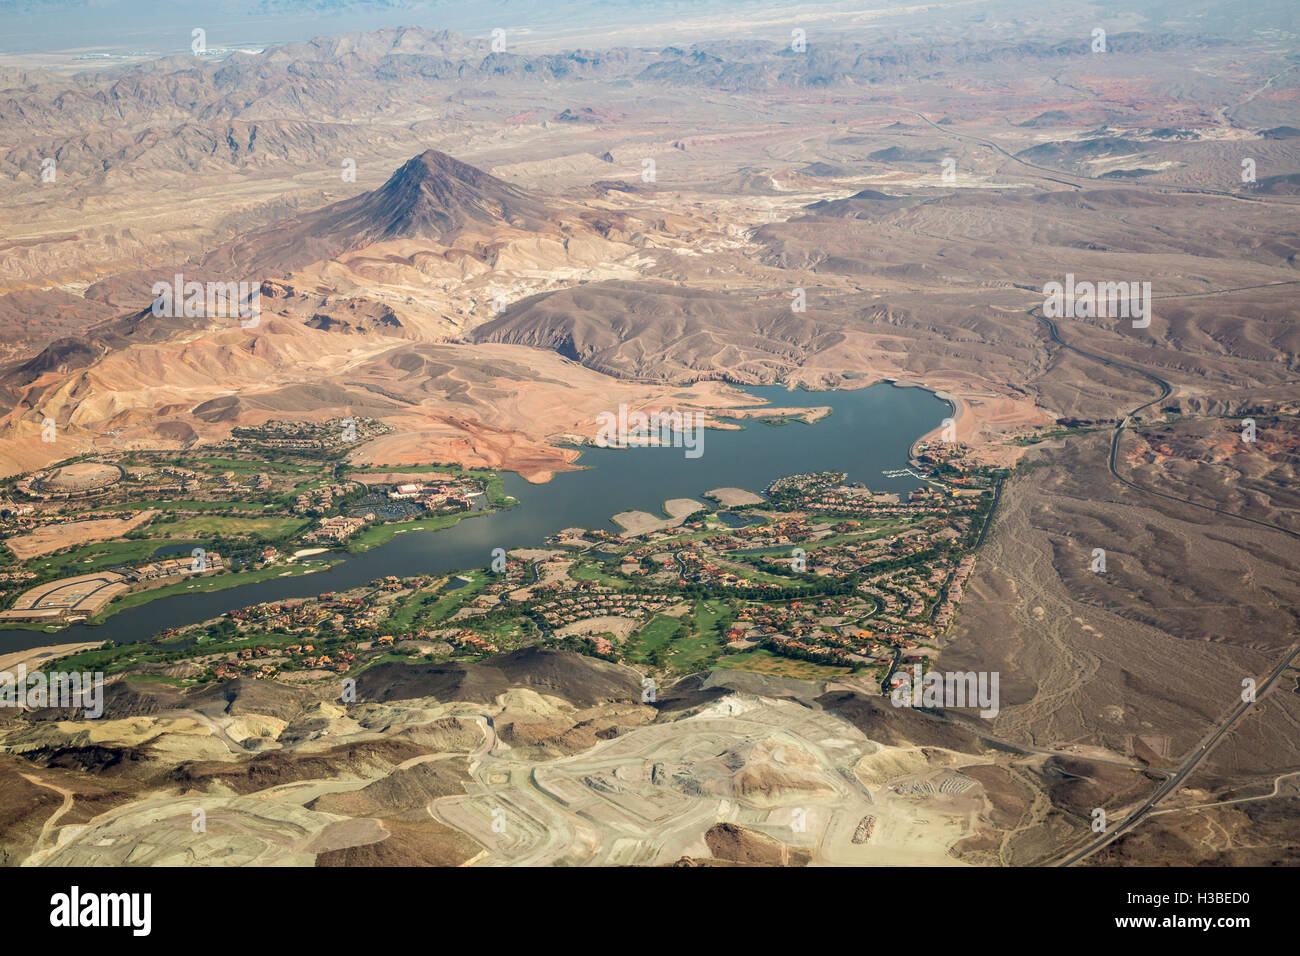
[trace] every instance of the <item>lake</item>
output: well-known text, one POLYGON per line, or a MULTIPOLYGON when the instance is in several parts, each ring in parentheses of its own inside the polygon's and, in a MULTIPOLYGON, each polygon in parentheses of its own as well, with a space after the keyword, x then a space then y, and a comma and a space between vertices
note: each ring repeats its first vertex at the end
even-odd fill
POLYGON ((743 392, 775 407, 832 407, 832 413, 813 425, 795 421, 777 426, 753 422, 738 431, 707 430, 699 457, 687 457, 682 447, 585 448, 578 462, 582 470, 557 474, 548 484, 530 484, 509 471, 503 475, 505 492, 520 501, 515 508, 464 519, 450 529, 402 533, 386 544, 359 555, 351 555, 329 570, 250 584, 215 592, 177 595, 117 613, 99 626, 75 625, 55 634, 20 630, 0 630, 0 653, 56 643, 110 640, 122 643, 146 639, 166 628, 184 626, 251 604, 354 588, 384 575, 405 576, 488 566, 494 548, 536 547, 550 534, 567 527, 618 529, 609 521, 613 514, 634 509, 661 515, 663 502, 676 497, 702 499, 703 492, 720 487, 737 487, 760 493, 775 479, 789 474, 837 470, 875 490, 908 492, 921 484, 913 476, 885 477, 882 472, 906 467, 911 442, 939 426, 952 412, 951 404, 921 389, 880 384, 861 389, 814 392, 790 391, 781 386, 744 387, 743 392))

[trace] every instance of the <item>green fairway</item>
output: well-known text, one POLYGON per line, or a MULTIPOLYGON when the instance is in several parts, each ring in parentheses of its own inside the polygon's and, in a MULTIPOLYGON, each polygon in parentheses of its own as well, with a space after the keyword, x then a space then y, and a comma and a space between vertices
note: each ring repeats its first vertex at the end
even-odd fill
MULTIPOLYGON (((146 562, 164 542, 153 539, 129 539, 118 541, 93 543, 77 547, 67 552, 58 553, 30 561, 26 567, 40 574, 59 572, 69 575, 88 573, 121 564, 136 564, 146 562)), ((175 539, 165 542, 169 544, 182 543, 175 539)), ((197 545, 202 543, 195 540, 188 542, 197 545)))
POLYGON ((152 509, 167 512, 206 511, 238 511, 259 512, 276 506, 269 504, 234 500, 228 501, 203 501, 188 499, 153 499, 106 506, 104 510, 117 511, 140 511, 152 509))
POLYGON ((437 531, 454 525, 464 517, 472 517, 472 512, 417 519, 410 521, 369 525, 347 540, 347 550, 354 553, 366 551, 386 543, 399 534, 423 531, 437 531))
POLYGON ((644 665, 669 667, 678 671, 699 670, 721 654, 726 639, 721 626, 729 619, 728 606, 723 601, 696 601, 692 612, 679 618, 658 614, 630 638, 624 648, 624 655, 628 661, 644 665))
POLYGON ((659 614, 628 639, 624 649, 624 656, 630 661, 646 665, 655 651, 665 648, 681 624, 682 620, 659 614))
POLYGON ((581 561, 570 569, 569 576, 575 580, 593 582, 619 590, 626 590, 631 586, 630 582, 607 573, 597 565, 586 561, 581 561))
POLYGON ((284 517, 233 517, 204 515, 153 523, 147 529, 151 537, 181 538, 192 539, 242 537, 270 540, 281 540, 296 534, 310 523, 304 519, 284 517))
POLYGON ((481 571, 475 571, 465 574, 472 580, 469 584, 450 590, 444 589, 434 601, 426 603, 424 611, 415 618, 422 625, 431 626, 439 623, 454 613, 467 601, 472 599, 487 585, 489 578, 488 573, 481 571))

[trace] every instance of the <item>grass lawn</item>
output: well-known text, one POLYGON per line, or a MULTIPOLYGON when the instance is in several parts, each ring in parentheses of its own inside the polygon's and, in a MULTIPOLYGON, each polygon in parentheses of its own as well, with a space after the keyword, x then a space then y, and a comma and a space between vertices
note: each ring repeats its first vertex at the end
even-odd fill
POLYGON ((166 643, 151 641, 143 641, 82 651, 59 660, 59 669, 66 671, 83 671, 113 673, 137 662, 158 662, 181 649, 176 642, 166 643))
POLYGON ((630 582, 609 574, 604 571, 597 565, 585 561, 581 561, 570 569, 569 574, 574 580, 594 582, 620 590, 628 590, 631 586, 630 582))
POLYGON ((489 640, 503 648, 518 641, 524 635, 524 629, 518 618, 503 618, 487 622, 486 628, 489 640))
POLYGON ((416 619, 425 626, 439 623, 450 616, 466 602, 478 594, 488 583, 489 577, 487 573, 482 571, 466 572, 466 576, 472 578, 471 583, 452 590, 444 590, 435 601, 426 604, 424 612, 416 619))
POLYGON ((344 473, 345 478, 357 475, 395 473, 422 474, 444 474, 461 477, 470 477, 482 480, 485 484, 484 492, 490 504, 494 507, 509 507, 517 503, 515 499, 505 494, 504 485, 499 472, 486 469, 466 469, 456 464, 429 464, 425 465, 395 466, 373 465, 361 467, 347 466, 344 473))
POLYGON ((668 663, 680 671, 700 670, 720 654, 725 643, 725 636, 719 631, 719 624, 726 615, 729 607, 722 601, 700 601, 695 605, 693 617, 694 627, 691 635, 674 642, 667 655, 668 663))
POLYGON ((121 564, 138 564, 146 562, 162 546, 183 544, 203 546, 215 538, 280 539, 296 533, 308 525, 304 519, 281 517, 250 517, 194 516, 175 520, 156 520, 143 529, 148 536, 85 544, 66 552, 56 553, 29 561, 25 567, 40 574, 55 572, 70 575, 88 573, 121 564))
POLYGON ((194 516, 173 521, 155 522, 147 528, 151 536, 173 538, 236 537, 251 537, 267 539, 280 539, 296 534, 310 523, 304 519, 272 516, 258 517, 194 516))
POLYGON ((795 578, 776 575, 760 569, 746 559, 739 559, 732 561, 720 561, 719 564, 747 581, 753 582, 757 584, 774 584, 782 587, 799 586, 803 583, 795 578))
POLYGON ((725 643, 725 636, 720 631, 719 625, 729 611, 727 605, 720 601, 697 601, 692 613, 679 618, 657 615, 628 640, 624 648, 624 656, 630 661, 641 664, 650 664, 650 657, 657 649, 662 663, 678 671, 700 670, 720 654, 725 643), (682 624, 688 625, 689 633, 675 639, 674 635, 682 624))
POLYGON ((422 531, 438 531, 452 526, 464 517, 472 517, 474 513, 460 513, 412 520, 404 522, 373 524, 363 529, 347 541, 347 550, 352 553, 363 552, 386 543, 399 534, 422 531))
POLYGON ((192 467, 197 464, 218 472, 230 471, 239 474, 253 474, 275 472, 300 475, 309 474, 316 474, 327 468, 332 467, 331 463, 324 462, 315 465, 293 464, 261 460, 250 460, 216 457, 201 457, 190 461, 182 459, 176 463, 181 467, 192 467))
MULTIPOLYGON (((129 539, 116 541, 92 543, 80 546, 70 551, 28 561, 27 568, 40 574, 57 571, 71 575, 88 573, 119 564, 133 564, 146 562, 163 542, 155 539, 129 539)), ((193 544, 201 544, 194 539, 193 544)))
POLYGON ((402 597, 400 606, 393 610, 383 623, 381 633, 394 635, 411 630, 416 619, 424 614, 427 608, 437 600, 437 592, 423 589, 402 597))
POLYGON ((628 660, 643 664, 648 663, 649 654, 656 649, 666 646, 674 633, 682 622, 680 619, 658 614, 627 640, 624 650, 624 655, 628 660))

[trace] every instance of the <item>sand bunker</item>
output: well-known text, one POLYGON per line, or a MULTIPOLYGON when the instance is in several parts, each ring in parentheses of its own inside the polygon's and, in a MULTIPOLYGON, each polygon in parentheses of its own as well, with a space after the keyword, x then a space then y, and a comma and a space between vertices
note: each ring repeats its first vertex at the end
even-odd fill
POLYGON ((705 507, 702 503, 693 499, 669 499, 664 506, 664 511, 669 517, 664 519, 643 511, 633 511, 621 512, 613 516, 612 520, 621 527, 627 536, 637 536, 652 531, 675 527, 683 523, 687 517, 705 507))

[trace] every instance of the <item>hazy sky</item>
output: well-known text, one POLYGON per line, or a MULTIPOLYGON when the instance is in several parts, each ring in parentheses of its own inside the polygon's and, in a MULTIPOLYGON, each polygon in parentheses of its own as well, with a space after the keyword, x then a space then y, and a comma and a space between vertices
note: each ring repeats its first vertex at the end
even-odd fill
MULTIPOLYGON (((720 13, 745 14, 764 9, 781 10, 795 5, 751 0, 397 0, 362 0, 356 3, 333 0, 17 0, 0 0, 4 29, 0 34, 0 53, 27 53, 87 49, 118 53, 131 50, 165 55, 189 51, 192 28, 205 28, 209 47, 256 46, 310 39, 315 36, 404 25, 414 25, 486 36, 496 27, 506 28, 522 42, 528 38, 560 37, 601 25, 649 23, 659 27, 674 21, 720 13)), ((806 4, 806 9, 858 9, 890 5, 884 0, 853 3, 844 1, 806 4)))

